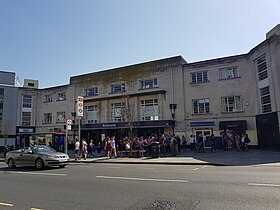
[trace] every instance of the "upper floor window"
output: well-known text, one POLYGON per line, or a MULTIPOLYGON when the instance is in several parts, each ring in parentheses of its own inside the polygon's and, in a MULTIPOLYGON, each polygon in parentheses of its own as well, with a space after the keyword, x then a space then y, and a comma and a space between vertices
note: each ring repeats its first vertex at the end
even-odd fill
POLYGON ((85 89, 85 96, 98 96, 98 87, 91 87, 93 88, 89 88, 85 89))
POLYGON ((256 60, 257 68, 258 72, 258 76, 259 80, 260 81, 264 79, 268 78, 267 69, 266 56, 264 55, 262 56, 256 60))
POLYGON ((141 116, 142 120, 159 120, 158 107, 158 99, 151 99, 149 100, 141 100, 141 116))
POLYGON ((239 76, 239 72, 238 67, 226 67, 228 68, 223 68, 219 69, 219 79, 227 79, 238 78, 239 76))
POLYGON ((62 122, 66 122, 66 116, 65 112, 57 112, 57 122, 61 122, 62 124, 62 122))
POLYGON ((27 127, 31 125, 31 112, 22 112, 22 126, 27 126, 27 127))
POLYGON ((47 123, 48 124, 52 123, 52 113, 44 113, 44 118, 43 123, 47 123))
POLYGON ((192 101, 193 109, 193 114, 205 114, 210 113, 210 108, 209 99, 197 99, 192 101))
POLYGON ((151 79, 147 80, 144 80, 140 81, 141 89, 145 89, 158 87, 158 83, 157 79, 151 79))
POLYGON ((66 92, 59 92, 61 93, 57 93, 57 100, 60 101, 66 100, 66 92))
POLYGON ((85 106, 86 116, 86 123, 97 123, 98 121, 98 106, 96 105, 92 105, 88 106, 85 106))
POLYGON ((119 84, 117 84, 111 85, 111 93, 118 93, 125 92, 125 84, 123 83, 119 84))
POLYGON ((52 102, 52 95, 45 95, 45 102, 52 102))
POLYGON ((23 95, 23 107, 26 108, 31 108, 32 106, 32 96, 30 95, 23 95))
POLYGON ((242 109, 242 103, 241 96, 231 96, 229 97, 222 97, 222 112, 228 113, 231 112, 238 112, 242 111, 243 107, 242 109))
POLYGON ((125 116, 125 104, 123 103, 112 103, 111 106, 111 120, 112 122, 116 122, 118 121, 120 122, 124 120, 125 116))
POLYGON ((271 102, 270 93, 269 86, 265 87, 260 89, 261 105, 262 109, 262 113, 267 113, 272 111, 271 102))
POLYGON ((191 73, 192 84, 193 83, 208 82, 208 72, 206 71, 202 71, 204 72, 199 72, 191 73))

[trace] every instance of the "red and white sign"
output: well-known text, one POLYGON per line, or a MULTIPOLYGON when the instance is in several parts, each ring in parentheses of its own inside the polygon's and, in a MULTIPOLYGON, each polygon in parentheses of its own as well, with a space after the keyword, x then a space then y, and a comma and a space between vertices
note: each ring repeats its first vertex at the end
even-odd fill
POLYGON ((77 98, 77 109, 76 116, 81 117, 83 117, 83 97, 79 96, 77 98))
POLYGON ((71 130, 72 120, 71 119, 67 119, 67 130, 71 130))

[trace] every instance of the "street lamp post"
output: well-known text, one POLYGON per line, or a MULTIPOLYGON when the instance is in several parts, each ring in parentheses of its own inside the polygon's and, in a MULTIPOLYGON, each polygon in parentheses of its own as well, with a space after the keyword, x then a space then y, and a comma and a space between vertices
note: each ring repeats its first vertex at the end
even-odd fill
MULTIPOLYGON (((177 107, 177 104, 173 103, 172 103, 168 105, 170 106, 169 107, 171 111, 171 115, 173 120, 175 119, 175 111, 177 107)), ((174 133, 174 125, 173 127, 173 135, 174 133)))

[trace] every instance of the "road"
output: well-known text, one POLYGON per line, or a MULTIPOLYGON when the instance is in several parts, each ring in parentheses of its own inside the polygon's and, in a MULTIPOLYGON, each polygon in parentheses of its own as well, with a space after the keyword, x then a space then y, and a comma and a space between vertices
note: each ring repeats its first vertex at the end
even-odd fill
POLYGON ((63 169, 56 168, 38 171, 32 168, 24 168, 8 169, 4 164, 0 162, 0 209, 35 210, 42 209, 47 210, 98 209, 140 209, 155 210, 190 209, 280 209, 280 168, 275 166, 249 166, 235 167, 180 165, 146 165, 112 164, 86 164, 74 163, 63 169))

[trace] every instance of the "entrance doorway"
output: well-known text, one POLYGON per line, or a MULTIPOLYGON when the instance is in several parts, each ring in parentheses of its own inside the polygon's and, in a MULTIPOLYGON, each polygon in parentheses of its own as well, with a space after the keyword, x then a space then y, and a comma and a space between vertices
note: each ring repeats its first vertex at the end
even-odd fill
POLYGON ((207 148, 211 148, 211 145, 209 139, 211 135, 212 131, 211 129, 203 129, 199 130, 195 130, 196 140, 198 140, 198 138, 201 134, 203 136, 204 144, 205 147, 207 148))

